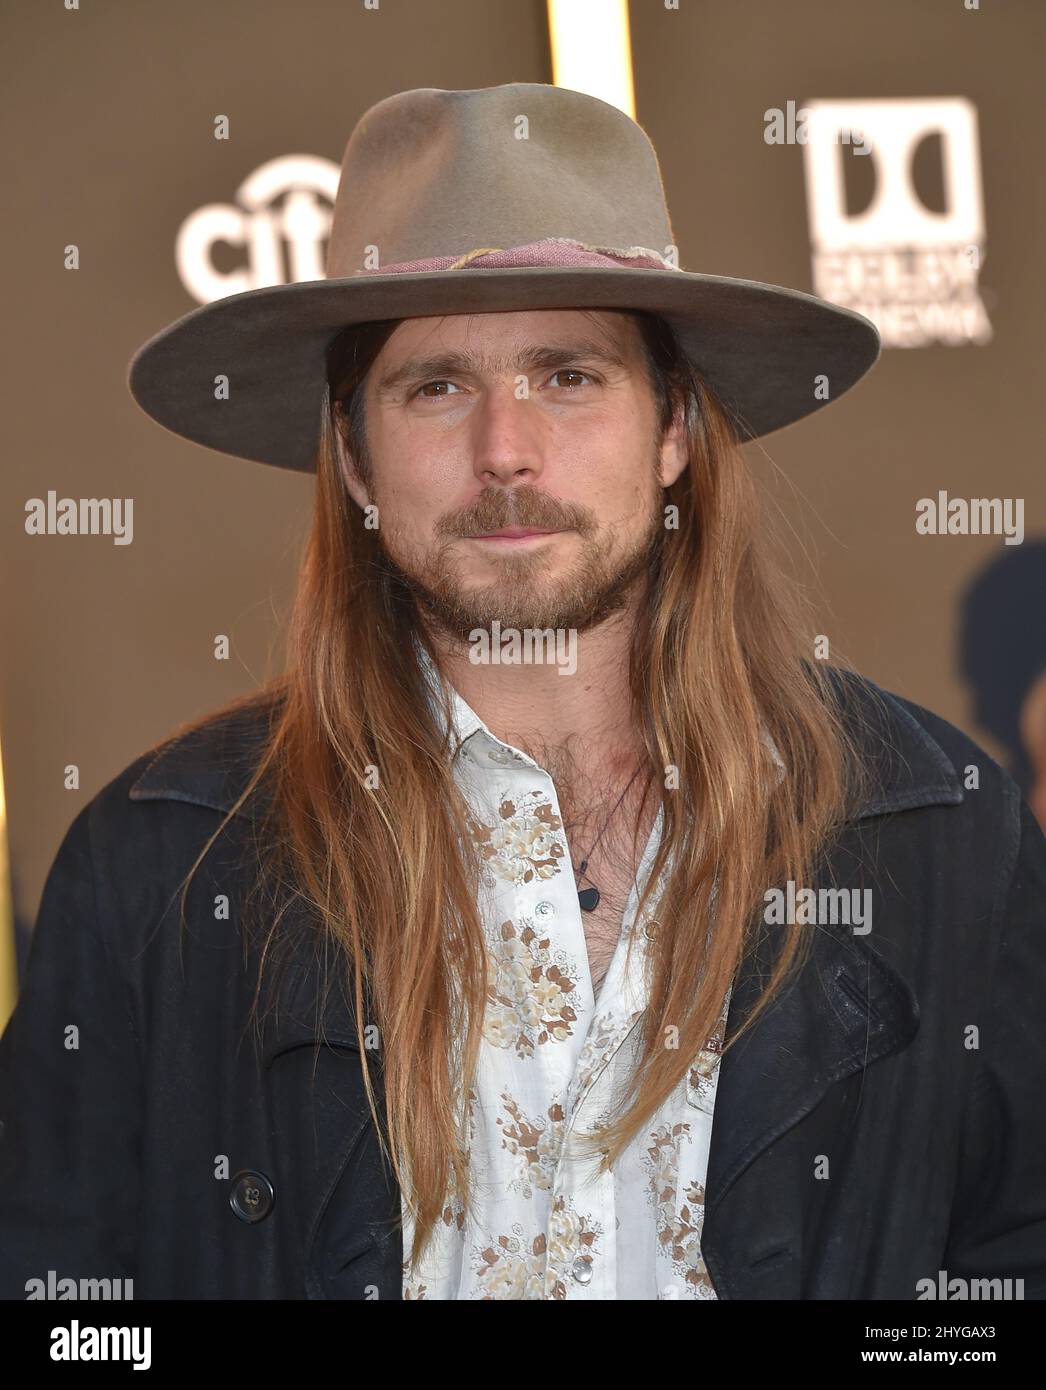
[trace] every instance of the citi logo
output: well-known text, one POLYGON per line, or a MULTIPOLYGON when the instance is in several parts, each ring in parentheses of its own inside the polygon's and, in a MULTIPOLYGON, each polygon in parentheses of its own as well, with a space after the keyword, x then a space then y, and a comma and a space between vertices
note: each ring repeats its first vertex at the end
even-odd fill
POLYGON ((260 166, 241 183, 232 202, 207 204, 187 216, 176 237, 176 266, 181 280, 189 294, 202 304, 255 288, 325 278, 325 251, 341 167, 322 157, 301 154, 278 157, 260 166), (236 250, 240 264, 225 271, 215 263, 214 250, 222 242, 236 250))

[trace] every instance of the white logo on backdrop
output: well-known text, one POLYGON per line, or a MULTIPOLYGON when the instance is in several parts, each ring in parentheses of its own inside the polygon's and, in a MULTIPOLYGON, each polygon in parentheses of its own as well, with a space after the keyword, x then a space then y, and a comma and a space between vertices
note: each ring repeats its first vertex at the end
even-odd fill
POLYGON ((859 311, 875 322, 887 347, 921 347, 937 342, 949 345, 983 344, 993 335, 979 288, 979 271, 984 259, 985 238, 976 108, 964 98, 814 101, 807 104, 807 140, 803 149, 815 292, 823 298, 859 311), (876 190, 865 212, 847 213, 842 159, 854 157, 840 144, 840 134, 857 130, 870 148, 876 190), (945 211, 928 209, 916 194, 911 165, 920 141, 930 136, 940 136, 945 211))
POLYGON ((201 305, 235 293, 272 285, 321 279, 326 275, 323 248, 329 231, 341 166, 327 159, 306 155, 291 155, 273 159, 252 172, 237 189, 234 204, 208 204, 193 212, 180 227, 176 241, 176 266, 187 290, 201 305), (220 271, 214 263, 213 248, 223 242, 241 252, 246 263, 228 271, 220 271))

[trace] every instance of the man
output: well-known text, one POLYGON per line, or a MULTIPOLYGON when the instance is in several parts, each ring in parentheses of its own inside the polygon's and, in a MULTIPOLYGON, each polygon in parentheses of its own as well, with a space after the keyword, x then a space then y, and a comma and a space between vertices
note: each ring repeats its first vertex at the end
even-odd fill
POLYGON ((1 1045, 0 1285, 7 1296, 47 1295, 47 1277, 133 1279, 135 1296, 428 1299, 918 1299, 948 1280, 1046 1294, 1046 1036, 1037 1019, 1046 977, 1046 843, 1011 779, 956 728, 820 659, 792 592, 767 559, 755 492, 738 445, 811 412, 874 362, 878 338, 867 320, 793 291, 678 271, 655 156, 642 130, 617 110, 574 92, 525 84, 467 92, 405 92, 368 111, 348 142, 324 282, 250 292, 197 311, 144 347, 131 370, 135 398, 172 430, 244 457, 317 472, 316 505, 282 677, 137 759, 76 816, 48 879, 19 1006, 1 1045))

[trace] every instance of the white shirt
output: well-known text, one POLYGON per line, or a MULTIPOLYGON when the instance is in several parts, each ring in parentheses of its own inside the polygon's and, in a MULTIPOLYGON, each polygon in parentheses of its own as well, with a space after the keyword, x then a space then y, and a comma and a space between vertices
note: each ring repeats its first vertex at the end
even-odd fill
MULTIPOLYGON (((597 1173, 598 1159, 581 1151, 579 1140, 605 1120, 638 1059, 642 1016, 647 1003, 645 926, 667 881, 668 864, 644 919, 636 921, 636 908, 662 833, 663 812, 658 811, 624 915, 620 938, 598 995, 594 997, 580 906, 555 786, 549 774, 526 754, 498 739, 453 688, 454 775, 470 808, 487 867, 479 904, 491 960, 491 985, 476 1073, 465 1105, 472 1195, 469 1212, 451 1195, 417 1271, 408 1266, 414 1224, 403 1198, 404 1299, 714 1299, 716 1295, 700 1253, 705 1180, 728 992, 717 1029, 674 1092, 603 1175, 597 1173)), ((439 677, 419 647, 422 669, 433 684, 439 677)))

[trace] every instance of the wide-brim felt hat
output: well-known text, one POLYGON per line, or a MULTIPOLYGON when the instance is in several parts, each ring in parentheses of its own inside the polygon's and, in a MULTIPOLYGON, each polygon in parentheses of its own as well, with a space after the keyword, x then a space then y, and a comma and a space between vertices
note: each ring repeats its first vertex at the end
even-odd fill
POLYGON ((618 108, 586 94, 546 84, 519 83, 469 90, 416 89, 389 96, 366 111, 352 131, 344 155, 329 237, 324 279, 264 287, 226 296, 186 314, 147 341, 129 362, 128 387, 139 406, 167 429, 206 447, 302 473, 314 470, 327 375, 327 346, 346 327, 374 320, 563 308, 644 310, 660 315, 673 327, 685 352, 727 409, 742 441, 758 438, 819 410, 849 389, 877 361, 881 341, 875 325, 861 314, 799 290, 680 268, 656 151, 642 127, 618 108), (228 378, 228 393, 215 390, 220 377, 228 378))

